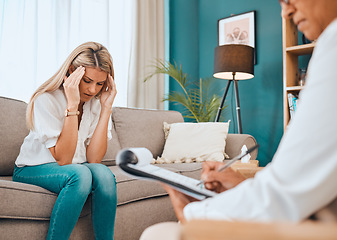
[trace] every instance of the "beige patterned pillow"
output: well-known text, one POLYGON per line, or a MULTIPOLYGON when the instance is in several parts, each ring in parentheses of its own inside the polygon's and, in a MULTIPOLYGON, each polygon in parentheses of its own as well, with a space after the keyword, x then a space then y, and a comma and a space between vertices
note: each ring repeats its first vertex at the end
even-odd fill
POLYGON ((213 161, 223 161, 225 157, 228 157, 225 151, 226 140, 229 126, 229 122, 223 123, 206 122, 200 123, 177 123, 169 124, 164 121, 164 131, 166 140, 163 152, 161 157, 156 159, 153 163, 163 163, 200 162, 208 160, 213 161))

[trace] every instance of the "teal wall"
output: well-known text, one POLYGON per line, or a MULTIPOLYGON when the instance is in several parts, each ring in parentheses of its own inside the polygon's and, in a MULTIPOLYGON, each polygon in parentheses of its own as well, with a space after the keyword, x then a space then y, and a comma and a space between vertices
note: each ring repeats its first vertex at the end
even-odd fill
MULTIPOLYGON (((199 16, 199 4, 198 0, 169 0, 169 23, 170 33, 169 53, 170 55, 169 60, 171 63, 175 62, 182 65, 183 70, 189 75, 191 79, 199 79, 199 68, 200 64, 199 55, 199 16)), ((179 85, 174 80, 170 80, 169 85, 169 91, 179 91, 180 89, 179 85)), ((181 111, 181 108, 175 104, 169 103, 169 109, 181 111)))
MULTIPOLYGON (((273 157, 283 133, 282 88, 282 23, 280 13, 279 1, 273 0, 169 0, 169 49, 169 60, 182 64, 183 70, 195 79, 211 76, 213 72, 214 49, 217 45, 217 20, 235 14, 256 10, 256 37, 257 63, 255 67, 255 77, 250 80, 238 82, 241 110, 242 126, 243 132, 254 136, 260 145, 258 157, 262 166, 266 165, 273 157)), ((223 113, 226 119, 231 119, 230 133, 236 133, 235 104, 234 94, 231 87, 225 103, 228 107, 223 113)), ((218 79, 215 84, 221 97, 227 81, 218 79)), ((169 91, 175 91, 180 89, 171 79, 169 85, 169 91)), ((169 108, 175 110, 181 110, 175 105, 170 103, 169 108)))

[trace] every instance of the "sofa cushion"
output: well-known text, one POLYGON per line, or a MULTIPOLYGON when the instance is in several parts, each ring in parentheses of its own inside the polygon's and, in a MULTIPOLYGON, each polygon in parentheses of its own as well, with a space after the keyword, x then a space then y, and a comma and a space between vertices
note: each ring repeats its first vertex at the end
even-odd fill
POLYGON ((185 123, 178 123, 168 124, 164 121, 164 128, 165 136, 167 136, 161 159, 168 163, 187 162, 217 161, 222 162, 226 156, 225 151, 226 140, 229 126, 229 122, 209 122, 193 123, 189 122, 185 123))
POLYGON ((1 131, 0 140, 0 176, 12 175, 14 168, 14 163, 19 153, 22 144, 24 139, 28 134, 28 130, 26 127, 26 120, 25 120, 27 104, 22 101, 11 99, 3 97, 0 97, 0 127, 1 131))
MULTIPOLYGON (((22 183, 5 180, 0 179, 0 218, 22 219, 41 220, 48 220, 52 211, 54 205, 57 198, 57 194, 51 192, 41 187, 29 184, 22 183)), ((82 211, 81 216, 85 215, 90 214, 90 201, 87 202, 82 211)))
POLYGON ((163 123, 164 121, 168 123, 182 122, 184 121, 181 113, 175 111, 153 110, 146 110, 142 109, 130 108, 114 107, 112 113, 112 119, 115 126, 121 148, 136 147, 145 147, 149 149, 152 153, 154 158, 155 158, 161 155, 163 150, 165 141, 163 129, 163 123))

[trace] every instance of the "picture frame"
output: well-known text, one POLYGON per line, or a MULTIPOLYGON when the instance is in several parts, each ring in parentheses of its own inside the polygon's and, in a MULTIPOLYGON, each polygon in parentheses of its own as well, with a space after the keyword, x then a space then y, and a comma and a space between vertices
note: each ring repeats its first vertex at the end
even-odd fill
POLYGON ((255 28, 256 16, 256 10, 238 14, 229 16, 218 20, 218 45, 221 46, 227 44, 243 44, 248 45, 254 48, 254 62, 256 65, 256 32, 255 28))

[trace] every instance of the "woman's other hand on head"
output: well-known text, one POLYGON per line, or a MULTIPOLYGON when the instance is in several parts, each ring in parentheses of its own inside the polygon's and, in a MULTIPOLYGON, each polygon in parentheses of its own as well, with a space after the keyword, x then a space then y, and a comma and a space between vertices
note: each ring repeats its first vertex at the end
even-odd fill
MULTIPOLYGON (((67 107, 69 111, 76 111, 80 102, 79 84, 82 78, 85 73, 85 68, 81 66, 80 66, 69 75, 69 77, 64 76, 64 81, 63 86, 67 100, 67 107)), ((71 66, 70 69, 71 71, 71 66)))
POLYGON ((114 101, 115 97, 117 93, 116 85, 114 80, 110 74, 108 76, 108 80, 107 80, 105 85, 103 86, 102 93, 100 98, 102 109, 104 108, 109 110, 110 112, 114 101))

